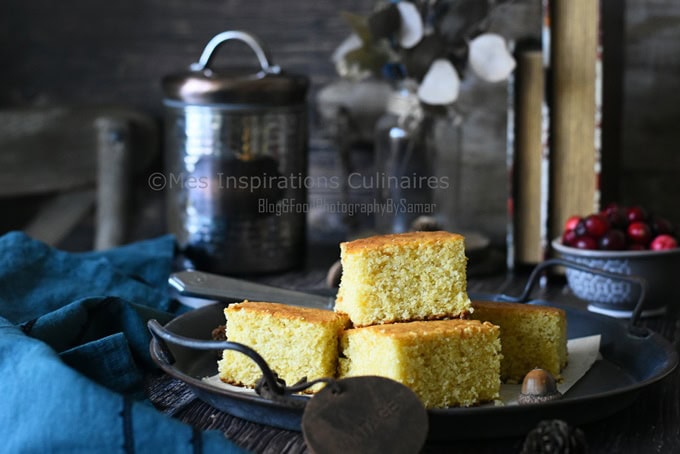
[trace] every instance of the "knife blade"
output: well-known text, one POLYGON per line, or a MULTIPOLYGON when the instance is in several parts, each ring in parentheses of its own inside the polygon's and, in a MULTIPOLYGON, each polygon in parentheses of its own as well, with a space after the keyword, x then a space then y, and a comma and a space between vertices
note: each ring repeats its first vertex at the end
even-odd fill
POLYGON ((244 300, 255 301, 276 302, 284 304, 314 308, 327 309, 333 309, 335 298, 326 296, 317 295, 275 287, 243 280, 195 270, 186 270, 171 274, 168 283, 182 295, 224 301, 240 301, 244 300))

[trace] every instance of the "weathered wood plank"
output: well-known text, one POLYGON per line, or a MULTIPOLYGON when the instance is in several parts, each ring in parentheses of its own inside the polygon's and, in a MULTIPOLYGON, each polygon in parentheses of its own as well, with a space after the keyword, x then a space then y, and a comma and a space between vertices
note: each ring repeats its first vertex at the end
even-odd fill
MULTIPOLYGON (((312 77, 311 101, 320 86, 334 79, 336 75, 328 57, 350 30, 338 14, 342 10, 366 13, 374 4, 360 0, 293 0, 282 2, 275 0, 205 0, 194 2, 175 0, 123 0, 116 2, 71 1, 66 5, 48 0, 6 0, 0 3, 0 61, 4 62, 0 76, 0 106, 70 103, 98 103, 121 102, 160 116, 162 110, 160 80, 163 75, 185 67, 197 58, 203 45, 217 32, 231 28, 246 29, 260 36, 269 46, 276 62, 289 70, 307 73, 312 77)), ((625 190, 629 182, 638 180, 637 165, 644 164, 644 174, 663 174, 679 166, 673 144, 680 142, 680 128, 673 126, 680 116, 680 103, 675 95, 680 78, 680 4, 675 0, 627 0, 626 5, 625 99, 623 110, 621 174, 617 175, 623 202, 658 203, 666 214, 680 223, 680 206, 676 203, 679 193, 661 194, 659 202, 650 200, 657 195, 644 191, 636 195, 625 190)), ((465 159, 486 161, 492 168, 504 165, 503 140, 499 128, 504 128, 504 117, 480 115, 479 130, 488 132, 489 141, 481 134, 470 133, 465 159)), ((498 230, 503 228, 498 222, 505 210, 503 186, 496 185, 491 209, 499 215, 493 218, 477 218, 474 210, 468 212, 471 222, 498 230)), ((490 105, 505 104, 503 86, 495 86, 496 94, 480 98, 490 105)), ((251 56, 235 49, 224 62, 251 62, 251 56)), ((509 21, 505 33, 528 21, 521 13, 509 21)), ((512 2, 527 11, 538 6, 540 1, 512 2)), ((482 200, 472 199, 469 206, 478 205, 482 200)), ((507 16, 504 5, 497 15, 507 16)), ((490 189, 478 188, 473 193, 485 192, 490 189)), ((492 27, 499 27, 498 21, 492 21, 492 27)))
POLYGON ((84 189, 58 195, 41 207, 37 214, 23 230, 28 236, 53 246, 58 245, 87 214, 93 208, 96 196, 94 189, 84 189))
POLYGON ((677 147, 680 142, 680 129, 677 125, 680 117, 680 104, 677 93, 680 82, 680 3, 673 0, 628 0, 626 4, 626 38, 624 76, 624 94, 621 149, 620 182, 621 199, 625 203, 640 203, 648 206, 659 214, 667 216, 675 223, 680 223, 680 205, 676 202, 680 196, 680 187, 677 183, 677 176, 680 169, 680 154, 677 147))
POLYGON ((133 168, 137 170, 145 168, 158 151, 157 125, 147 116, 127 109, 99 107, 72 108, 68 107, 0 109, 0 196, 12 196, 68 190, 94 184, 96 180, 98 143, 94 123, 98 118, 123 119, 130 122, 131 137, 130 141, 134 154, 133 168))

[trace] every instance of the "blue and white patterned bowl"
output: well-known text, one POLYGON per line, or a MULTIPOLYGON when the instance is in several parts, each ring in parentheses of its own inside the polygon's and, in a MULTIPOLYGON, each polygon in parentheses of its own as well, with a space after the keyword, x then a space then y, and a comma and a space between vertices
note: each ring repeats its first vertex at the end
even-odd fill
MULTIPOLYGON (((680 248, 658 251, 613 251, 585 250, 564 246, 559 238, 552 242, 553 248, 566 260, 613 273, 643 277, 648 283, 643 314, 652 315, 663 313, 667 306, 680 304, 680 248)), ((576 296, 591 303, 591 308, 605 313, 610 312, 631 313, 639 297, 639 286, 633 283, 611 279, 586 272, 567 268, 566 275, 569 287, 576 296)))

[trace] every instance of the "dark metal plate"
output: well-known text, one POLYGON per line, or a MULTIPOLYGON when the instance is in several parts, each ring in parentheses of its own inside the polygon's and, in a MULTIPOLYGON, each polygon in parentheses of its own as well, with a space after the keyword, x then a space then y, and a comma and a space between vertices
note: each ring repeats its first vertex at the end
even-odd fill
MULTIPOLYGON (((573 425, 579 425, 604 418, 628 406, 635 398, 640 390, 655 383, 670 373, 678 365, 678 354, 664 338, 654 332, 644 337, 633 336, 621 322, 604 316, 543 301, 533 301, 530 303, 559 307, 566 311, 568 323, 568 338, 574 338, 596 334, 602 335, 600 349, 603 359, 596 362, 586 375, 567 392, 563 399, 538 405, 520 406, 489 406, 429 410, 429 440, 450 440, 470 438, 487 438, 523 435, 541 420, 556 418, 564 420, 573 425)), ((251 421, 285 429, 300 431, 302 410, 289 408, 255 395, 240 393, 216 387, 200 379, 217 374, 217 357, 215 352, 197 351, 174 345, 168 345, 177 362, 171 365, 163 363, 159 344, 153 339, 150 348, 152 358, 166 373, 187 383, 201 399, 217 408, 235 416, 251 421)), ((224 304, 218 303, 197 309, 179 316, 166 325, 169 330, 181 336, 209 340, 213 329, 222 322, 224 304)))

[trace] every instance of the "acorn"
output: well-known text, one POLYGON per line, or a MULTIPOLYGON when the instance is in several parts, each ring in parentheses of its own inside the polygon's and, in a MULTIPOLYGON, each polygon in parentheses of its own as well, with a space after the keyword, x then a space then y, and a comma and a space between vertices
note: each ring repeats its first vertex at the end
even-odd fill
POLYGON ((412 231, 437 231, 442 229, 441 225, 440 225, 435 217, 431 216, 422 215, 415 219, 412 223, 410 227, 412 231))
POLYGON ((563 395, 558 391, 554 377, 547 371, 543 369, 537 368, 526 374, 523 381, 521 391, 518 400, 519 405, 542 403, 560 399, 563 395))
MULTIPOLYGON (((220 325, 211 331, 211 339, 217 341, 227 341, 226 332, 226 325, 220 325)), ((222 359, 223 351, 221 350, 215 350, 215 355, 218 359, 222 359)))

